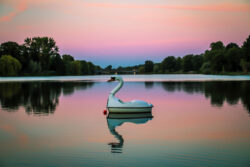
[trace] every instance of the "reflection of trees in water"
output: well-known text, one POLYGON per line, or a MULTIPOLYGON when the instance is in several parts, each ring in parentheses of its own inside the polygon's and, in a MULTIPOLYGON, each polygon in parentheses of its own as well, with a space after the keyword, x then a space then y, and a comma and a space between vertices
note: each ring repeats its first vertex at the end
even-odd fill
POLYGON ((241 100, 244 106, 248 111, 250 114, 250 99, 248 95, 250 94, 250 82, 248 81, 228 81, 226 82, 219 81, 215 82, 163 82, 162 85, 165 90, 169 92, 179 91, 183 91, 189 93, 200 93, 204 94, 206 98, 210 98, 211 102, 212 105, 221 106, 222 106, 224 102, 226 102, 232 105, 238 103, 240 99, 241 100))
POLYGON ((202 86, 200 82, 162 82, 162 85, 165 90, 169 92, 182 91, 192 94, 195 93, 201 93, 202 91, 202 86))
POLYGON ((150 89, 153 88, 154 84, 154 82, 150 81, 148 82, 143 82, 145 83, 145 87, 146 89, 150 89))
POLYGON ((91 82, 12 82, 10 83, 0 83, 0 98, 1 106, 8 111, 14 111, 21 106, 23 106, 28 114, 49 114, 54 112, 59 102, 58 99, 62 91, 64 95, 69 95, 73 94, 75 90, 87 89, 94 84, 91 82))

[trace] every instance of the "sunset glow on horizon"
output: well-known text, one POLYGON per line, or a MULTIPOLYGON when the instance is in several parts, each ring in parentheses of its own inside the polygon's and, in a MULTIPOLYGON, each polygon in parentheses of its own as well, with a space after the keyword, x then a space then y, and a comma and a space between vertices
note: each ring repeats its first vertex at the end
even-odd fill
POLYGON ((208 49, 211 42, 221 41, 225 44, 232 42, 242 45, 250 33, 250 1, 246 0, 206 0, 202 1, 186 0, 168 1, 170 0, 136 0, 132 1, 116 0, 41 0, 0 0, 0 42, 14 41, 22 44, 25 38, 29 37, 44 36, 52 37, 57 43, 61 54, 69 54, 73 56, 77 59, 87 60, 104 67, 110 64, 114 67, 132 65, 143 64, 145 60, 149 59, 155 62, 159 62, 167 56, 184 56, 188 54, 199 54, 208 49))

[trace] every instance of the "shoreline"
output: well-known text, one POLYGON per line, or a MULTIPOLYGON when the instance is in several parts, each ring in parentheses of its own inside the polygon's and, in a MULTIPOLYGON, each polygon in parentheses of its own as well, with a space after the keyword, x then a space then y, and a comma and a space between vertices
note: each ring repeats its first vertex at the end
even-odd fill
MULTIPOLYGON (((219 81, 250 81, 250 75, 215 75, 193 74, 140 74, 138 75, 121 75, 126 82, 200 82, 219 81)), ((72 81, 75 82, 79 81, 90 82, 106 82, 107 80, 111 75, 86 75, 84 76, 28 76, 20 77, 22 76, 12 77, 0 77, 0 83, 7 82, 26 82, 45 81, 49 81, 68 82, 72 81)))

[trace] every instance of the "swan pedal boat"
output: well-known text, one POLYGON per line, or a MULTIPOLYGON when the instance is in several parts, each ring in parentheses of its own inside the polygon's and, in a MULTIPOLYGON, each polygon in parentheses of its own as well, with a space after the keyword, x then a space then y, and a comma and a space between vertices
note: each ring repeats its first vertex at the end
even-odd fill
POLYGON ((120 90, 124 83, 122 77, 118 76, 115 76, 108 80, 109 82, 114 81, 119 81, 119 84, 110 92, 107 104, 108 111, 111 113, 123 113, 121 114, 130 113, 147 113, 152 111, 152 109, 153 105, 144 101, 138 100, 133 100, 129 102, 124 102, 119 99, 120 98, 115 97, 115 94, 120 90))

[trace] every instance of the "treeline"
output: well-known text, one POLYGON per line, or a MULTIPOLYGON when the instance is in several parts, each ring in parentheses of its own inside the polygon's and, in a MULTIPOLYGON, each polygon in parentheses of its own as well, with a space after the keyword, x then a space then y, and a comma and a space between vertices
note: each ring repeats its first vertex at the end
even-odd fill
POLYGON ((100 71, 101 67, 95 65, 91 62, 89 62, 82 60, 75 60, 72 56, 67 54, 61 55, 59 53, 59 49, 55 42, 53 38, 43 37, 36 37, 32 38, 26 38, 23 44, 19 45, 18 43, 12 41, 3 43, 0 46, 0 76, 9 76, 28 75, 26 76, 35 75, 92 75, 96 74, 100 71))
POLYGON ((136 66, 124 67, 119 67, 110 71, 114 72, 116 71, 119 73, 131 73, 136 72, 142 74, 150 74, 154 73, 157 74, 180 73, 191 73, 214 74, 225 74, 236 73, 241 74, 250 72, 250 34, 242 46, 239 46, 235 43, 230 43, 225 46, 221 41, 215 42, 210 44, 210 49, 199 55, 190 54, 183 57, 178 57, 170 56, 166 57, 163 61, 159 63, 155 63, 151 60, 147 60, 144 64, 136 66))
POLYGON ((99 66, 92 64, 94 63, 81 60, 75 60, 72 56, 67 54, 61 55, 59 53, 59 49, 53 38, 43 37, 26 38, 23 44, 19 45, 17 42, 5 42, 0 45, 0 76, 16 76, 24 75, 28 76, 37 75, 84 75, 107 74, 112 74, 116 73, 121 74, 131 74, 135 73, 144 74, 163 74, 176 73, 176 74, 185 73, 220 74, 248 74, 250 70, 250 34, 241 47, 234 43, 230 43, 225 46, 221 41, 215 42, 210 44, 210 49, 201 54, 197 55, 190 54, 183 57, 167 56, 162 62, 158 63, 148 60, 143 64, 135 66, 123 67, 114 68, 110 65, 103 69, 99 66))

